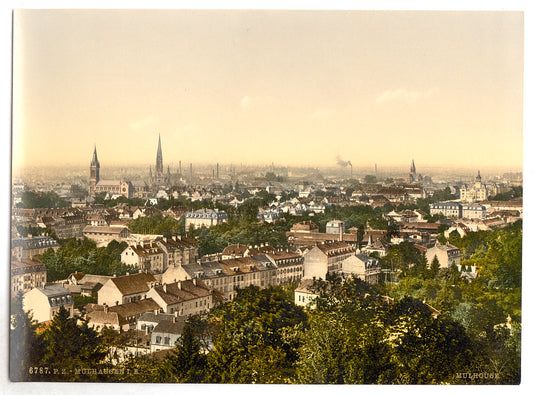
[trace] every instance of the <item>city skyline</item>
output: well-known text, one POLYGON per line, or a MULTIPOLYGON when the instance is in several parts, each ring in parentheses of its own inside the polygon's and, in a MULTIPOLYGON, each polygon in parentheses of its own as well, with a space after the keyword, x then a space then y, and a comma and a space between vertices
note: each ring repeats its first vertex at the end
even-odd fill
POLYGON ((186 11, 16 10, 14 19, 13 170, 25 166, 86 165, 96 144, 99 156, 108 166, 154 164, 157 135, 162 138, 164 165, 195 162, 335 166, 337 156, 357 166, 397 166, 415 159, 418 165, 453 165, 476 168, 491 167, 514 170, 522 167, 523 21, 522 12, 222 11, 186 11))

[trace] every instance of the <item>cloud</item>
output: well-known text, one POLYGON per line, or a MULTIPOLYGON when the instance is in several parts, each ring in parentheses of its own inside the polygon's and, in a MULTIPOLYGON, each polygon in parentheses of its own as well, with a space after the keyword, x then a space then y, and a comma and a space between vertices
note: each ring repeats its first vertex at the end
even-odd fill
POLYGON ((431 89, 424 91, 410 91, 403 88, 393 90, 388 90, 383 92, 377 97, 376 102, 378 104, 394 101, 415 102, 429 97, 433 94, 433 90, 431 89))
POLYGON ((159 123, 159 118, 153 115, 151 115, 147 117, 130 123, 130 128, 134 130, 135 132, 154 131, 151 129, 154 129, 159 123))

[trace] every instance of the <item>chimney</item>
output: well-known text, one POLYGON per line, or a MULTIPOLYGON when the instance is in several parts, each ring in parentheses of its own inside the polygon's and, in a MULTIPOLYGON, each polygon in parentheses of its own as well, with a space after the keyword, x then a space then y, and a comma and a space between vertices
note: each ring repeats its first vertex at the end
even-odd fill
POLYGON ((157 308, 155 311, 154 309, 154 314, 157 315, 158 315, 159 311, 157 308))
POLYGON ((182 289, 182 281, 178 281, 177 283, 179 291, 180 290, 182 289))
POLYGON ((109 309, 107 305, 104 305, 104 312, 107 313, 109 312, 109 309))
POLYGON ((167 285, 165 282, 163 285, 163 290, 166 294, 167 292, 167 285))
POLYGON ((148 335, 149 333, 149 328, 147 325, 145 329, 145 334, 148 335))
POLYGON ((194 278, 193 281, 193 283, 196 287, 197 285, 197 278, 194 278))

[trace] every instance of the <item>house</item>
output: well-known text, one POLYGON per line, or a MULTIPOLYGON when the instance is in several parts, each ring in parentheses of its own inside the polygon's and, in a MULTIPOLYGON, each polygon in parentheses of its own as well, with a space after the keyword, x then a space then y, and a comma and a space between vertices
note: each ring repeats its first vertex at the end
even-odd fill
POLYGON ((303 279, 309 279, 320 278, 325 279, 327 273, 335 273, 339 272, 341 267, 340 262, 355 254, 355 247, 352 246, 344 242, 337 241, 333 242, 319 244, 313 247, 304 254, 304 264, 303 279))
POLYGON ((102 287, 104 283, 112 277, 110 276, 87 274, 85 274, 82 272, 71 273, 67 279, 67 284, 64 285, 73 295, 76 294, 83 296, 91 297, 95 293, 102 287))
POLYGON ((108 226, 108 224, 105 217, 102 213, 91 213, 93 214, 88 214, 86 217, 87 224, 93 226, 108 226))
POLYGON ((88 326, 96 330, 96 331, 100 331, 104 328, 112 329, 118 332, 124 331, 128 331, 130 328, 130 322, 124 317, 116 311, 109 311, 109 306, 104 306, 104 309, 95 309, 91 311, 86 314, 86 318, 88 322, 88 326))
POLYGON ((275 284, 276 267, 272 264, 270 267, 264 266, 262 271, 261 268, 255 260, 250 257, 243 257, 241 258, 236 258, 221 260, 218 263, 227 276, 228 285, 223 288, 226 291, 222 291, 229 300, 233 300, 236 295, 236 290, 239 288, 246 288, 247 286, 254 285, 263 288, 275 284))
POLYGON ((335 220, 327 222, 326 227, 326 233, 331 234, 336 234, 340 235, 345 233, 345 225, 344 221, 335 220))
POLYGON ((157 243, 140 241, 139 243, 131 244, 122 251, 121 256, 121 262, 127 265, 132 266, 140 270, 155 273, 162 273, 166 268, 164 264, 164 252, 157 243))
POLYGON ((153 330, 151 334, 150 351, 153 352, 165 349, 168 349, 176 347, 176 341, 181 337, 185 325, 185 321, 184 317, 174 317, 172 321, 163 321, 158 324, 153 330))
POLYGON ((156 282, 155 278, 152 274, 146 273, 140 273, 117 277, 113 277, 106 281, 102 287, 98 292, 98 304, 103 305, 113 306, 130 302, 143 299, 145 298, 147 293, 156 282))
POLYGON ((207 287, 199 278, 183 281, 179 280, 168 284, 156 285, 147 292, 147 297, 152 299, 161 307, 162 311, 168 314, 172 314, 176 313, 181 316, 193 315, 209 311, 213 306, 212 290, 207 287))
MULTIPOLYGON (((137 330, 141 330, 146 332, 151 333, 156 326, 160 323, 164 321, 168 321, 172 322, 176 316, 176 314, 170 314, 160 313, 156 310, 155 312, 147 312, 142 314, 137 318, 136 327, 137 330)), ((184 316, 183 319, 187 319, 184 316)))
POLYGON ((461 203, 457 202, 439 202, 437 203, 432 203, 430 206, 430 214, 435 215, 440 214, 446 216, 444 217, 449 217, 462 218, 462 207, 461 203))
POLYGON ((330 222, 330 233, 320 233, 318 226, 311 221, 304 221, 294 225, 289 232, 286 232, 287 239, 290 245, 298 247, 303 246, 313 246, 317 244, 337 241, 341 241, 355 245, 357 241, 357 232, 344 233, 344 225, 342 225, 343 232, 339 232, 339 228, 341 225, 339 222, 330 222))
POLYGON ((379 237, 373 238, 371 233, 368 238, 367 245, 362 248, 361 251, 368 255, 372 253, 377 253, 381 257, 386 255, 388 250, 389 244, 384 237, 379 237))
POLYGON ((11 248, 11 257, 20 260, 30 259, 37 255, 41 255, 45 252, 51 247, 56 252, 60 246, 58 242, 52 238, 48 236, 39 236, 35 237, 17 238, 12 239, 11 248))
POLYGON ((230 259, 235 258, 250 257, 262 254, 275 252, 277 250, 273 247, 267 244, 255 245, 256 246, 248 245, 242 245, 238 244, 230 245, 224 248, 221 254, 222 259, 230 259))
POLYGON ((228 222, 228 216, 226 212, 215 209, 202 209, 191 212, 187 212, 186 216, 185 226, 187 230, 189 229, 192 224, 195 228, 199 228, 203 226, 207 228, 223 223, 228 222))
POLYGON ((23 307, 24 311, 31 313, 33 319, 40 323, 52 320, 59 311, 61 307, 65 308, 69 313, 69 317, 73 317, 73 301, 71 293, 61 285, 55 284, 34 288, 28 292, 23 297, 23 307))
POLYGON ((434 247, 430 248, 426 251, 426 258, 428 263, 428 267, 430 266, 434 258, 437 257, 439 263, 441 268, 449 268, 454 264, 458 266, 460 265, 461 257, 460 249, 448 243, 442 246, 438 241, 434 247))
POLYGON ((126 241, 130 237, 131 233, 127 227, 123 226, 98 226, 86 225, 83 230, 83 236, 88 238, 96 242, 100 246, 107 246, 112 240, 116 240, 118 242, 126 241))
POLYGON ((381 267, 378 260, 361 253, 349 257, 340 263, 341 267, 340 272, 343 277, 347 278, 354 276, 371 284, 378 284, 381 271, 381 267))
POLYGON ((186 265, 186 264, 195 263, 199 256, 199 245, 197 241, 183 236, 174 236, 171 238, 164 237, 155 239, 155 242, 163 253, 163 271, 165 271, 168 267, 186 265))
POLYGON ((46 284, 47 274, 46 267, 42 261, 36 258, 26 258, 20 259, 11 260, 11 295, 14 296, 21 292, 25 293, 34 288, 42 287, 46 284))
POLYGON ((310 279, 304 279, 300 284, 294 291, 294 301, 295 305, 304 307, 310 309, 316 309, 316 304, 315 300, 320 296, 319 292, 313 287, 314 280, 310 279))
POLYGON ((287 250, 281 250, 279 251, 269 252, 264 255, 276 266, 276 284, 285 284, 289 282, 300 282, 303 276, 303 257, 297 253, 287 250))
POLYGON ((487 210, 485 206, 478 204, 472 203, 470 204, 462 204, 462 218, 471 219, 485 219, 487 215, 487 210))

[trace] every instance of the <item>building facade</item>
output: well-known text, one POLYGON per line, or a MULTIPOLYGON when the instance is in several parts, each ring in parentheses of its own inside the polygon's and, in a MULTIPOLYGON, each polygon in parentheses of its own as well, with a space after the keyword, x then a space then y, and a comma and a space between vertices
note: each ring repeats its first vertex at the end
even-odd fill
POLYGON ((191 212, 187 212, 186 217, 185 226, 188 231, 192 224, 195 228, 199 228, 203 226, 207 228, 223 223, 228 222, 228 216, 226 212, 215 209, 202 209, 191 212))
POLYGON ((46 267, 43 262, 36 258, 26 258, 24 259, 19 259, 11 260, 11 295, 15 296, 20 292, 26 293, 33 289, 33 288, 44 287, 46 283, 47 275, 46 267))
POLYGON ((70 317, 73 317, 73 301, 71 293, 66 289, 60 285, 55 284, 46 286, 34 288, 28 292, 23 297, 23 307, 24 311, 31 313, 33 319, 40 323, 52 320, 62 307, 68 311, 70 317))
POLYGON ((144 181, 112 180, 104 180, 100 179, 100 164, 98 160, 96 148, 95 146, 90 166, 89 191, 89 195, 93 197, 100 193, 106 193, 110 195, 120 195, 129 198, 139 198, 144 199, 148 198, 148 187, 144 181))

